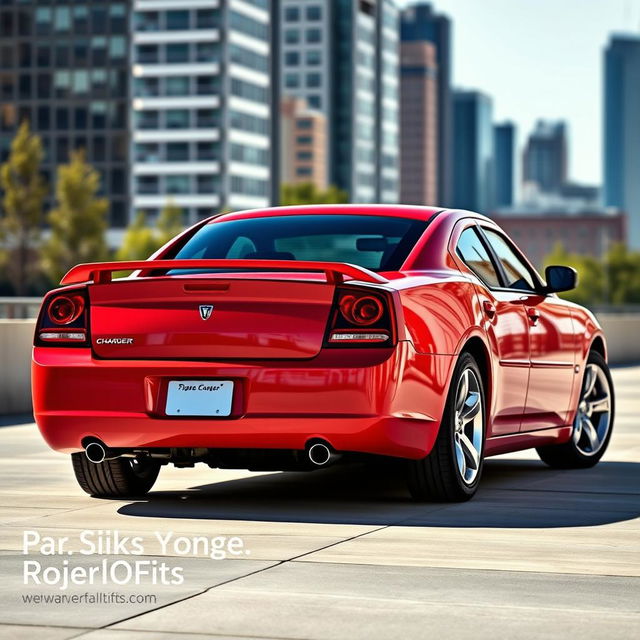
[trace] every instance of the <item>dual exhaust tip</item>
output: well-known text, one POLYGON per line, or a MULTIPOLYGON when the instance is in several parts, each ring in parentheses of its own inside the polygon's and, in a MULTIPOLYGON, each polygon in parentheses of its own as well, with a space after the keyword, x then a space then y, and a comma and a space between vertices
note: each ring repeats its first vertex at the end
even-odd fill
MULTIPOLYGON (((326 467, 336 461, 340 457, 332 449, 329 445, 323 442, 315 442, 307 447, 306 454, 309 462, 316 468, 326 467)), ((88 460, 95 464, 99 464, 105 461, 118 457, 118 452, 110 449, 100 441, 92 441, 85 446, 85 454, 88 460)))

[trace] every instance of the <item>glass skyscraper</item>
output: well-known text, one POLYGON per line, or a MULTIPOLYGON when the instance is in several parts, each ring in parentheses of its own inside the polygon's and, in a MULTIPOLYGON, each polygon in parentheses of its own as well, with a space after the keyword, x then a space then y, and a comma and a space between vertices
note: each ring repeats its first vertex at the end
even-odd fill
POLYGON ((398 74, 397 29, 398 11, 394 0, 332 0, 328 3, 317 0, 281 0, 280 16, 281 94, 305 99, 309 108, 323 113, 327 120, 327 167, 330 182, 347 191, 352 202, 398 202, 398 74))
POLYGON ((2 0, 0 4, 0 163, 7 159, 11 141, 21 121, 28 120, 32 130, 41 136, 45 152, 43 170, 53 194, 56 166, 68 162, 70 150, 84 149, 88 160, 102 175, 101 191, 110 201, 109 221, 112 226, 121 227, 128 223, 130 205, 129 176, 129 123, 130 101, 129 87, 130 53, 129 42, 130 2, 95 0, 90 1, 2 0))
POLYGON ((495 206, 498 208, 509 207, 513 205, 515 192, 516 146, 516 125, 510 121, 494 126, 495 175, 495 206))
POLYGON ((627 214, 629 246, 640 250, 640 35, 614 35, 605 50, 604 64, 604 204, 622 209, 627 214))
POLYGON ((494 145, 491 98, 478 91, 455 91, 454 96, 454 176, 453 207, 477 211, 489 215, 494 208, 494 145))

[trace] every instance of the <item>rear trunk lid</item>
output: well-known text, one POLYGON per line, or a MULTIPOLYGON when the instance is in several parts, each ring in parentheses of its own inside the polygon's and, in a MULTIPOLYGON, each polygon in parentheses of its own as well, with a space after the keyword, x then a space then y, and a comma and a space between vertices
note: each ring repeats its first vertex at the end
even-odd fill
POLYGON ((261 359, 265 358, 296 359, 312 358, 320 351, 334 295, 334 285, 321 281, 310 281, 225 278, 224 276, 138 278, 89 285, 91 340, 95 356, 107 359, 261 359))

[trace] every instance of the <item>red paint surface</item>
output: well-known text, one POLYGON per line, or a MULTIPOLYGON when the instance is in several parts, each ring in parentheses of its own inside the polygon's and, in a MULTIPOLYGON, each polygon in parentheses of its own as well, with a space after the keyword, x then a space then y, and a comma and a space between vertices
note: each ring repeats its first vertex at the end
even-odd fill
MULTIPOLYGON (((271 273, 216 273, 132 278, 108 283, 100 273, 114 271, 115 266, 82 267, 69 273, 66 283, 95 277, 97 281, 81 285, 88 290, 91 347, 35 346, 33 357, 33 392, 35 419, 49 446, 65 452, 79 451, 84 437, 97 437, 112 447, 178 447, 303 449, 308 439, 324 438, 339 451, 355 451, 418 459, 429 453, 437 435, 456 358, 472 339, 479 348, 486 373, 488 433, 487 455, 567 440, 589 346, 603 334, 590 312, 554 296, 524 295, 520 292, 487 289, 455 254, 456 237, 468 224, 496 225, 471 212, 443 211, 432 220, 400 271, 377 274, 353 266, 330 263, 261 265, 275 270, 271 273), (387 292, 397 340, 390 348, 326 346, 325 338, 337 284, 343 279, 387 292), (230 418, 177 418, 165 416, 164 407, 169 379, 232 379, 236 386, 230 418), (96 344, 97 338, 133 337, 132 345, 96 344), (215 314, 204 322, 197 313, 199 304, 213 304, 215 314)), ((415 207, 332 205, 321 207, 277 208, 276 215, 314 214, 389 215, 428 219, 438 210, 415 207)), ((216 224, 241 217, 274 215, 273 210, 227 214, 215 219, 216 224)), ((153 260, 129 266, 148 274, 159 264, 153 260)), ((173 241, 155 255, 159 261, 171 251, 173 241)))

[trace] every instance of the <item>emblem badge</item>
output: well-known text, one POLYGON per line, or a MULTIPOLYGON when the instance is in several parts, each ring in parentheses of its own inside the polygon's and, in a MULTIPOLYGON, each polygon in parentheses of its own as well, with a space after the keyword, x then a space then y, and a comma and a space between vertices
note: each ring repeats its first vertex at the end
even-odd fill
POLYGON ((213 305, 200 305, 199 308, 200 315, 203 321, 209 319, 212 313, 213 309, 213 305))

